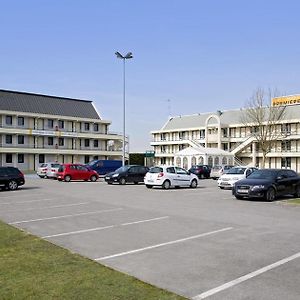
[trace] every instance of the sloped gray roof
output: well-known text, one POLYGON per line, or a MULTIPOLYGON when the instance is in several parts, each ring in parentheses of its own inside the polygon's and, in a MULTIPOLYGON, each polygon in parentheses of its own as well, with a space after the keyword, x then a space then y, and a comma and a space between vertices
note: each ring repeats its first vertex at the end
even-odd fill
MULTIPOLYGON (((175 130, 179 129, 198 128, 204 127, 206 121, 209 116, 213 115, 217 115, 220 117, 220 121, 222 125, 238 124, 242 123, 241 120, 242 112, 239 108, 238 110, 231 110, 220 112, 203 113, 194 115, 190 115, 180 116, 171 117, 161 129, 163 131, 175 130)), ((289 105, 291 106, 286 106, 283 119, 288 120, 296 119, 300 120, 300 105, 289 105)))
POLYGON ((101 119, 95 108, 92 103, 92 101, 86 100, 75 99, 60 97, 38 94, 5 90, 0 90, 0 110, 5 110, 30 113, 45 114, 65 116, 72 117, 87 118, 96 119, 101 119))

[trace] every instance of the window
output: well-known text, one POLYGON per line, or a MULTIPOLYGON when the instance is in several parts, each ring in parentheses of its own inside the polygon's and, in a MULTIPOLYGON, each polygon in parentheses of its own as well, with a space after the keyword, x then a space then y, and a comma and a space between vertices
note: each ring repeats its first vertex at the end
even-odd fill
POLYGON ((175 173, 175 171, 174 167, 170 167, 166 169, 167 173, 175 173))
POLYGON ((287 141, 282 141, 281 146, 282 151, 291 151, 291 141, 289 140, 287 141))
POLYGON ((84 123, 84 129, 85 131, 89 131, 90 129, 90 124, 88 123, 84 123))
POLYGON ((99 147, 99 141, 98 140, 94 140, 94 147, 97 148, 99 147))
POLYGON ((291 168, 291 157, 283 157, 281 160, 281 167, 284 168, 291 168))
POLYGON ((281 126, 281 132, 284 134, 290 134, 291 132, 291 124, 287 123, 283 124, 281 126))
POLYGON ((18 154, 18 163, 24 163, 24 154, 18 154))
POLYGON ((6 117, 6 125, 12 125, 12 116, 8 115, 6 117))
POLYGON ((85 164, 89 163, 90 159, 88 155, 85 155, 84 160, 85 164))
POLYGON ((18 138, 18 144, 24 144, 24 136, 23 135, 19 135, 18 138))
POLYGON ((45 155, 43 154, 39 154, 39 162, 40 164, 45 162, 45 155))
POLYGON ((54 144, 54 140, 53 137, 48 137, 48 145, 53 145, 54 144))
POLYGON ((12 154, 8 154, 10 153, 6 154, 6 163, 12 163, 12 154))
POLYGON ((58 123, 58 127, 61 129, 65 128, 64 127, 64 121, 63 120, 59 120, 58 123))
POLYGON ((181 174, 184 175, 185 174, 186 175, 187 174, 186 170, 183 169, 179 167, 175 167, 176 171, 177 174, 181 174))
POLYGON ((18 117, 18 126, 24 126, 25 123, 24 118, 25 117, 18 117))
POLYGON ((53 128, 54 124, 54 121, 52 119, 48 119, 48 128, 53 128))
POLYGON ((12 135, 6 135, 6 144, 12 144, 12 135))
POLYGON ((94 131, 98 132, 99 130, 99 124, 94 124, 94 131))
POLYGON ((64 146, 64 138, 59 138, 59 146, 64 146))
POLYGON ((90 140, 89 139, 85 139, 84 141, 84 145, 85 147, 89 147, 90 145, 90 140))

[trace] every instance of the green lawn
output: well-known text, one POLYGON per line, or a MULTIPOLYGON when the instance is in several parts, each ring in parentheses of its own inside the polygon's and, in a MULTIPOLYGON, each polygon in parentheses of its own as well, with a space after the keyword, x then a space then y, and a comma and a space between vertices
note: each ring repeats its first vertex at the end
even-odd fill
POLYGON ((289 200, 288 203, 293 204, 299 204, 300 206, 300 198, 296 198, 298 199, 289 200))
POLYGON ((132 277, 103 266, 93 261, 54 245, 48 242, 19 230, 0 222, 0 299, 87 299, 124 300, 173 299, 186 299, 140 281, 132 277))

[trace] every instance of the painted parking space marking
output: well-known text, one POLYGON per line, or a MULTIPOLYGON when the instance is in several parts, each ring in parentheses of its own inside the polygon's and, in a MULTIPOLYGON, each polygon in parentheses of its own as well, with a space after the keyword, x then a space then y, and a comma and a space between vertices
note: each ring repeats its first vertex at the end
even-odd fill
POLYGON ((98 214, 109 212, 112 212, 121 210, 124 208, 115 208, 113 209, 101 210, 89 212, 74 214, 64 215, 51 217, 36 219, 26 220, 16 221, 8 223, 9 224, 11 225, 16 224, 27 223, 43 221, 56 219, 67 218, 71 217, 87 215, 98 214))
POLYGON ((96 261, 100 261, 109 259, 113 258, 127 255, 144 251, 161 247, 178 243, 184 242, 195 239, 223 232, 234 229, 232 228, 234 227, 227 227, 221 229, 192 236, 176 240, 163 243, 146 247, 128 251, 111 255, 98 258, 94 259, 96 261))
POLYGON ((135 221, 136 222, 125 223, 117 225, 112 225, 101 227, 92 228, 88 229, 70 232, 56 234, 52 235, 44 236, 41 238, 47 238, 63 236, 71 235, 89 232, 102 230, 110 228, 114 228, 122 226, 126 226, 135 224, 142 223, 150 222, 165 219, 170 217, 168 216, 163 216, 165 217, 161 217, 143 220, 135 221))
POLYGON ((50 198, 46 199, 32 200, 27 201, 13 202, 7 202, 1 203, 0 201, 0 205, 7 205, 22 204, 30 203, 35 202, 40 202, 53 200, 57 200, 57 198, 50 198))
POLYGON ((83 202, 79 203, 71 204, 61 205, 51 206, 36 208, 31 208, 19 210, 14 210, 13 212, 23 211, 40 210, 46 209, 59 208, 65 207, 78 206, 83 205, 90 204, 90 202, 83 202))
POLYGON ((273 269, 282 265, 298 258, 300 258, 300 252, 298 252, 298 253, 278 261, 272 264, 266 266, 253 272, 247 274, 231 281, 224 284, 220 286, 207 291, 203 293, 193 297, 192 300, 199 300, 204 299, 213 295, 219 292, 227 289, 243 282, 273 269))

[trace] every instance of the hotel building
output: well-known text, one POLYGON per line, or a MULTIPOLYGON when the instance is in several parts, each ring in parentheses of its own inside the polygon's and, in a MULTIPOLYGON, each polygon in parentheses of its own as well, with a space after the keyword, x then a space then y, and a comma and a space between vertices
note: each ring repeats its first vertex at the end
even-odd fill
MULTIPOLYGON (((122 134, 110 133, 109 129, 110 121, 102 120, 92 101, 75 99, 6 90, 0 90, 0 166, 13 166, 17 167, 21 170, 36 170, 40 163, 52 161, 56 161, 62 163, 86 163, 93 159, 122 159, 122 134)), ((125 157, 128 159, 128 152, 125 157)))
MULTIPOLYGON (((262 166, 262 153, 258 143, 253 134, 254 126, 246 126, 241 122, 242 110, 229 110, 227 111, 219 111, 212 113, 203 113, 192 115, 170 117, 160 130, 151 131, 152 139, 151 146, 154 146, 155 156, 155 164, 174 164, 188 168, 194 164, 208 164, 212 166, 220 164, 229 164, 233 163, 243 165, 262 166)), ((273 98, 273 106, 282 105, 286 105, 283 117, 276 126, 276 130, 278 133, 276 140, 267 156, 265 168, 290 168, 300 173, 300 96, 287 96, 289 97, 273 98)))

